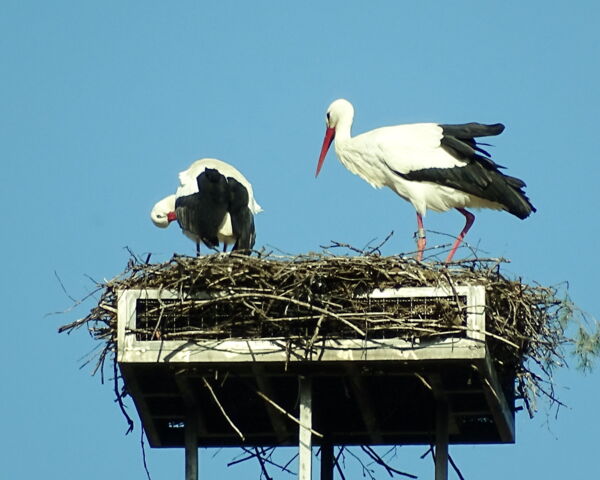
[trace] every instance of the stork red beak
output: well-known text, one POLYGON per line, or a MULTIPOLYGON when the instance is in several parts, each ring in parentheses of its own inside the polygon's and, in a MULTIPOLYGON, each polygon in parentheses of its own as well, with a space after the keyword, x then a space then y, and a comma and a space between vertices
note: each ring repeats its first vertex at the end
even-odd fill
POLYGON ((316 171, 315 177, 317 177, 322 167, 325 158, 329 148, 335 136, 335 128, 327 127, 319 159, 316 171))
POLYGON ((167 219, 169 223, 176 220, 177 219, 176 214, 175 212, 171 212, 167 213, 167 219))

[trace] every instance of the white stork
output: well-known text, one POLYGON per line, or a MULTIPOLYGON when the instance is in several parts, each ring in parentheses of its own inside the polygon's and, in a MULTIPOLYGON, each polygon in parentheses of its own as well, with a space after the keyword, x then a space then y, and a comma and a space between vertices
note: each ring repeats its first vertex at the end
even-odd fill
POLYGON ((223 250, 226 251, 227 245, 234 244, 233 250, 251 250, 255 242, 255 230, 253 214, 263 211, 254 198, 252 186, 244 176, 234 167, 217 159, 205 158, 194 162, 188 169, 179 173, 180 185, 174 195, 169 195, 157 203, 151 211, 151 219, 157 227, 166 228, 172 221, 177 220, 184 234, 196 243, 196 253, 200 254, 200 241, 210 248, 215 248, 223 242, 223 250))
POLYGON ((331 143, 335 139, 335 151, 342 164, 353 173, 358 175, 375 188, 387 186, 415 207, 417 218, 417 260, 422 260, 426 242, 422 218, 428 209, 439 212, 455 208, 466 217, 465 226, 457 237, 446 260, 450 262, 463 239, 474 222, 475 216, 464 208, 487 208, 506 211, 524 220, 535 209, 523 191, 525 184, 522 180, 502 174, 499 169, 503 167, 493 162, 489 154, 474 140, 478 137, 499 135, 505 129, 503 124, 486 125, 477 123, 450 125, 427 123, 399 125, 380 128, 352 137, 351 133, 354 111, 352 104, 344 99, 337 99, 329 106, 326 116, 326 132, 315 175, 318 176, 331 143))

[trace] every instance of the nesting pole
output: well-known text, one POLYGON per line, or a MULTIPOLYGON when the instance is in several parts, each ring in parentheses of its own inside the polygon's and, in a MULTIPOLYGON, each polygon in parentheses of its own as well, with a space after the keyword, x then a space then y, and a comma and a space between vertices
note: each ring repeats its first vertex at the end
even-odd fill
POLYGON ((197 433, 197 426, 196 415, 194 411, 188 411, 185 418, 185 480, 198 480, 198 456, 197 433))
POLYGON ((447 401, 442 400, 438 400, 436 411, 436 431, 435 454, 435 480, 446 480, 448 477, 448 453, 449 435, 448 428, 449 414, 447 401))
POLYGON ((474 284, 455 286, 384 288, 360 292, 356 297, 362 313, 332 313, 323 306, 269 292, 225 289, 221 292, 147 287, 122 289, 118 294, 118 361, 126 387, 136 406, 152 447, 185 447, 186 480, 198 479, 197 447, 261 447, 297 445, 299 449, 298 479, 312 480, 312 446, 321 447, 321 480, 333 480, 334 465, 333 445, 435 444, 435 480, 447 480, 449 443, 514 443, 514 377, 500 377, 494 366, 486 331, 486 287, 474 284), (240 317, 235 309, 239 299, 245 303, 263 301, 248 317, 240 317))
POLYGON ((334 458, 334 452, 333 445, 328 442, 323 442, 321 445, 321 459, 320 480, 333 480, 334 458))
POLYGON ((300 402, 300 416, 299 439, 299 480, 311 480, 312 476, 312 436, 311 432, 312 426, 312 390, 310 378, 303 376, 299 376, 300 402))

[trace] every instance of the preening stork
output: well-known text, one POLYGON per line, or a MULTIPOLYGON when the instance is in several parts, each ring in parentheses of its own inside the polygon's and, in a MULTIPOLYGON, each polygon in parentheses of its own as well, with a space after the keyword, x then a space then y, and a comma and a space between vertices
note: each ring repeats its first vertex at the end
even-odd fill
POLYGON ((337 99, 329 106, 326 116, 326 132, 316 171, 318 176, 331 143, 335 139, 335 151, 342 164, 349 170, 362 178, 375 188, 387 186, 415 207, 417 218, 417 259, 422 260, 426 242, 423 218, 427 209, 440 212, 455 208, 466 217, 465 226, 457 237, 445 262, 450 262, 476 217, 465 207, 504 210, 523 220, 536 210, 523 191, 525 183, 517 178, 505 175, 499 170, 503 167, 492 161, 489 154, 477 143, 476 138, 499 135, 505 129, 501 123, 489 125, 475 123, 444 125, 432 123, 420 123, 383 127, 352 137, 351 130, 355 110, 351 103, 344 99, 337 99))
POLYGON ((226 251, 228 245, 234 244, 232 250, 251 250, 255 242, 255 230, 253 214, 263 211, 254 198, 252 186, 244 176, 234 167, 217 159, 205 158, 194 162, 188 169, 179 173, 179 186, 175 194, 167 196, 156 204, 151 212, 151 219, 157 227, 166 228, 172 221, 177 220, 184 234, 196 243, 196 253, 200 254, 200 242, 213 249, 223 242, 223 250, 226 251))

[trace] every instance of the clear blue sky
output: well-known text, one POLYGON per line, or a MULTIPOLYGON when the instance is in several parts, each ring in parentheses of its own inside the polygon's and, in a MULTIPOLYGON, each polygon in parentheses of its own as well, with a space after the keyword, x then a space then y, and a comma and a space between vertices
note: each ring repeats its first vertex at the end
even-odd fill
MULTIPOLYGON (((466 240, 490 255, 511 258, 505 273, 549 286, 568 280, 573 300, 591 314, 598 313, 598 145, 600 9, 597 2, 353 1, 286 2, 108 1, 99 2, 3 0, 0 11, 0 147, 2 155, 2 310, 0 471, 3 478, 144 479, 138 432, 124 438, 125 424, 113 400, 112 389, 77 366, 95 344, 84 330, 70 337, 56 335, 56 327, 88 313, 90 303, 62 316, 43 316, 71 305, 54 276, 56 270, 72 297, 82 297, 93 288, 92 279, 110 278, 122 271, 128 258, 125 247, 163 261, 174 252, 193 254, 194 246, 175 226, 165 231, 154 228, 147 216, 153 203, 175 189, 177 173, 199 157, 214 156, 236 165, 251 180, 264 212, 257 217, 258 247, 266 246, 293 253, 313 251, 333 239, 359 246, 396 231, 383 253, 391 254, 413 250, 414 209, 389 191, 377 191, 345 170, 331 152, 317 181, 314 173, 324 130, 324 112, 331 100, 345 96, 356 107, 355 133, 390 124, 429 121, 452 123, 472 121, 505 123, 508 129, 492 143, 495 160, 528 183, 528 194, 539 211, 524 222, 504 213, 482 211, 466 240)), ((600 426, 600 372, 587 376, 563 369, 556 377, 561 398, 570 405, 555 420, 542 411, 533 422, 522 412, 517 415, 517 445, 450 448, 467 479, 590 478, 597 474, 597 430, 600 426)), ((205 478, 258 478, 256 464, 225 468, 234 452, 201 452, 201 475, 205 478)), ((153 479, 183 478, 183 453, 175 450, 147 451, 153 479)), ((431 462, 418 459, 424 448, 405 448, 398 467, 431 479, 431 462)), ((428 214, 426 228, 456 234, 464 221, 460 213, 428 214)), ((432 244, 448 240, 431 234, 432 244)))

